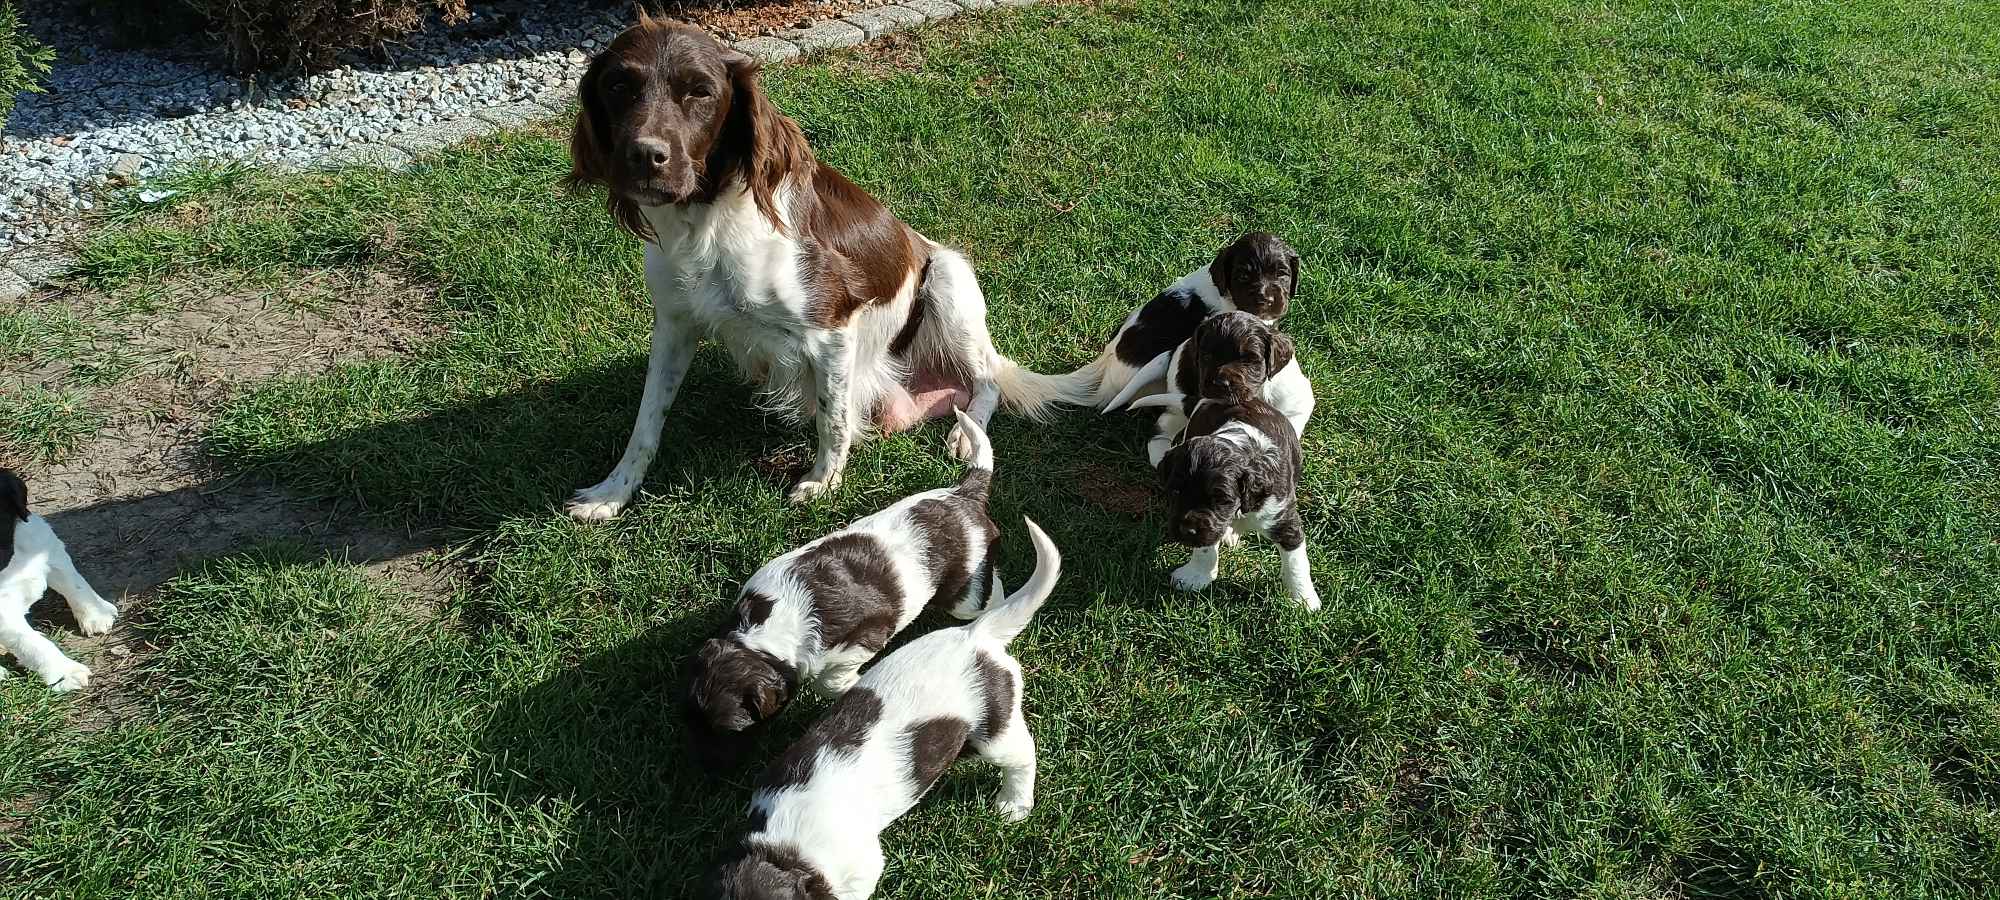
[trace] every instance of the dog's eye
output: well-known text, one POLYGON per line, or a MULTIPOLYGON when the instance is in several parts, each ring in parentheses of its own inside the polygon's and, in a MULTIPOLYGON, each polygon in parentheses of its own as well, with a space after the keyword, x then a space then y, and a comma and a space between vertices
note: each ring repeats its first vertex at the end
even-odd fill
POLYGON ((712 92, 710 88, 704 85, 696 85, 687 89, 686 96, 688 99, 695 100, 706 99, 712 97, 712 92))
POLYGON ((632 84, 629 80, 623 79, 612 80, 606 87, 606 91, 612 96, 622 98, 630 94, 633 88, 632 84))

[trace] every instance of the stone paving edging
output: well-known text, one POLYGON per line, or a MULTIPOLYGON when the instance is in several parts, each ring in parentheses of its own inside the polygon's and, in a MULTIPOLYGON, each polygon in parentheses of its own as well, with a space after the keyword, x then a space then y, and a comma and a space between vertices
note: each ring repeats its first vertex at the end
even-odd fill
MULTIPOLYGON (((830 50, 854 46, 883 36, 962 13, 993 8, 1033 5, 1041 0, 902 0, 898 3, 819 21, 806 28, 796 28, 734 42, 732 46, 768 65, 805 58, 830 50)), ((392 135, 382 143, 350 145, 333 150, 312 167, 321 169, 360 165, 399 169, 414 162, 418 157, 499 130, 521 126, 564 112, 573 100, 576 84, 568 82, 529 101, 500 104, 476 110, 471 114, 392 135)), ((0 302, 13 302, 75 267, 78 257, 66 248, 43 245, 18 249, 0 258, 0 302)))

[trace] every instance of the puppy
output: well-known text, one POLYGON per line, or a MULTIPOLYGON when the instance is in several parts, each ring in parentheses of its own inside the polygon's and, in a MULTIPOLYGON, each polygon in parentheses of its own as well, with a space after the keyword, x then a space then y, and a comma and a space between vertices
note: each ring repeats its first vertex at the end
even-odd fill
POLYGON ((1261 397, 1289 421, 1295 434, 1302 435, 1315 404, 1311 385, 1298 366, 1292 340, 1250 313, 1230 312, 1208 317, 1188 340, 1149 363, 1105 409, 1110 412, 1127 403, 1151 369, 1167 376, 1166 393, 1145 396, 1131 404, 1133 408, 1160 406, 1166 408, 1157 421, 1157 433, 1148 446, 1149 462, 1156 467, 1176 436, 1185 428, 1196 404, 1203 399, 1222 400, 1252 396, 1261 397))
POLYGON ((43 518, 29 511, 26 485, 12 470, 0 469, 0 645, 56 691, 72 691, 88 685, 91 673, 87 667, 66 657, 53 643, 30 627, 25 616, 51 586, 65 598, 83 634, 94 635, 106 632, 116 619, 117 607, 102 598, 77 571, 62 542, 43 518))
MULTIPOLYGON (((1222 249, 1212 262, 1186 275, 1131 314, 1095 360, 1065 377, 1078 383, 1095 384, 1094 403, 1101 406, 1106 399, 1121 393, 1147 363, 1169 352, 1192 335, 1201 322, 1214 314, 1242 310, 1272 324, 1285 315, 1299 279, 1300 257, 1288 244, 1267 232, 1248 232, 1222 249)), ((1156 373, 1142 385, 1161 377, 1156 373)))
POLYGON ((879 833, 914 806, 965 747, 1000 767, 1002 782, 994 805, 1009 822, 1024 818, 1033 807, 1037 749, 1022 714, 1023 671, 1006 649, 1047 598, 1059 574, 1060 556, 1050 540, 1031 520, 1026 524, 1037 553, 1036 569, 1026 585, 967 626, 936 631, 914 640, 878 663, 764 773, 751 802, 751 829, 733 856, 714 870, 706 896, 727 900, 831 898, 862 900, 872 894, 885 867, 879 833))
POLYGON ((858 671, 930 604, 945 606, 958 619, 973 619, 1002 588, 990 558, 1000 533, 986 511, 994 462, 989 438, 968 414, 957 411, 959 426, 975 446, 969 467, 959 485, 916 494, 767 563, 746 582, 739 596, 736 620, 728 632, 703 644, 694 662, 683 710, 697 756, 712 767, 726 767, 740 755, 753 728, 779 714, 804 681, 816 679, 823 690, 836 696, 855 684, 858 671))
POLYGON ((1174 538, 1193 549, 1188 562, 1171 574, 1174 585, 1181 590, 1199 590, 1211 584, 1217 573, 1220 545, 1232 532, 1260 532, 1281 547, 1284 585, 1289 596, 1311 612, 1321 605, 1311 578, 1295 491, 1303 463, 1297 435, 1288 420, 1266 401, 1253 395, 1224 400, 1201 399, 1192 411, 1183 442, 1167 451, 1157 467, 1170 500, 1169 527, 1174 538))

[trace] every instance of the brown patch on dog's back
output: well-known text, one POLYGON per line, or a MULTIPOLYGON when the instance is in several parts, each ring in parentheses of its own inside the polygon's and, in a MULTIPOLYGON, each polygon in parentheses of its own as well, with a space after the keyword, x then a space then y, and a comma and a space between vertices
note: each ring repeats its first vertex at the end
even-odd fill
POLYGON ((819 163, 807 190, 802 190, 792 206, 793 221, 801 227, 798 236, 805 247, 802 261, 804 280, 811 287, 815 302, 808 314, 814 327, 840 328, 867 305, 890 302, 923 266, 912 231, 881 203, 830 166, 819 163))
POLYGON ((825 648, 856 644, 879 652, 893 635, 903 600, 889 552, 871 535, 844 532, 824 540, 795 566, 801 583, 811 592, 825 648))
POLYGON ((983 701, 982 718, 972 736, 974 740, 984 743, 992 741, 1004 732, 1011 718, 1016 699, 1015 676, 987 652, 982 650, 975 656, 975 670, 983 701))
POLYGON ((883 709, 881 698, 866 688, 856 687, 850 689, 767 769, 760 781, 760 789, 774 789, 804 784, 810 781, 823 749, 850 755, 859 751, 868 733, 880 719, 883 709))
POLYGON ((956 759, 964 747, 971 726, 963 720, 952 716, 943 716, 915 723, 907 728, 906 733, 910 744, 912 781, 922 790, 928 789, 956 759))

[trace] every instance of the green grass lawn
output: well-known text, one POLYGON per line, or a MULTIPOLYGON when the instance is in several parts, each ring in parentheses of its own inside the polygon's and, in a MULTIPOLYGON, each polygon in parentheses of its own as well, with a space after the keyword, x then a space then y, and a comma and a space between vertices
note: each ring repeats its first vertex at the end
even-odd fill
MULTIPOLYGON (((1111 500, 1147 487, 1142 419, 1070 414, 1045 427, 998 417, 996 509, 1010 584, 1031 566, 1020 517, 1043 524, 1067 555, 1057 595, 1018 644, 1042 767, 1035 815, 1010 827, 990 813, 991 771, 964 763, 886 837, 885 897, 1990 897, 2000 890, 2000 38, 1993 2, 1114 0, 957 19, 891 56, 844 56, 772 72, 766 83, 825 155, 928 235, 966 248, 982 274, 1001 348, 1031 367, 1061 371, 1087 360, 1127 311, 1245 228, 1279 232, 1305 255, 1305 282, 1287 324, 1321 400, 1306 442, 1305 514, 1325 611, 1310 617, 1280 603, 1275 551, 1256 543, 1226 555, 1218 586, 1198 596, 1171 591, 1159 513, 1111 500)), ((793 509, 759 460, 804 447, 807 430, 757 418, 717 348, 704 347, 640 504, 609 527, 573 525, 556 506, 615 462, 639 394, 647 327, 636 242, 615 231, 596 200, 557 193, 568 160, 559 125, 459 148, 403 174, 217 178, 97 239, 82 277, 109 286, 220 268, 388 268, 436 287, 452 331, 417 354, 261 387, 226 407, 207 439, 218 465, 356 503, 387 525, 448 532, 473 576, 448 597, 412 597, 342 561, 273 546, 186 573, 150 605, 156 653, 127 685, 138 713, 110 727, 85 727, 93 695, 53 698, 22 677, 0 686, 0 804, 20 821, 0 834, 0 892, 19 897, 680 897, 741 827, 754 769, 716 781, 689 770, 670 699, 681 658, 724 619, 735 589, 764 559, 906 493, 955 481, 939 427, 863 446, 831 500, 793 509)), ((807 699, 765 745, 772 754, 824 704, 807 699)))

